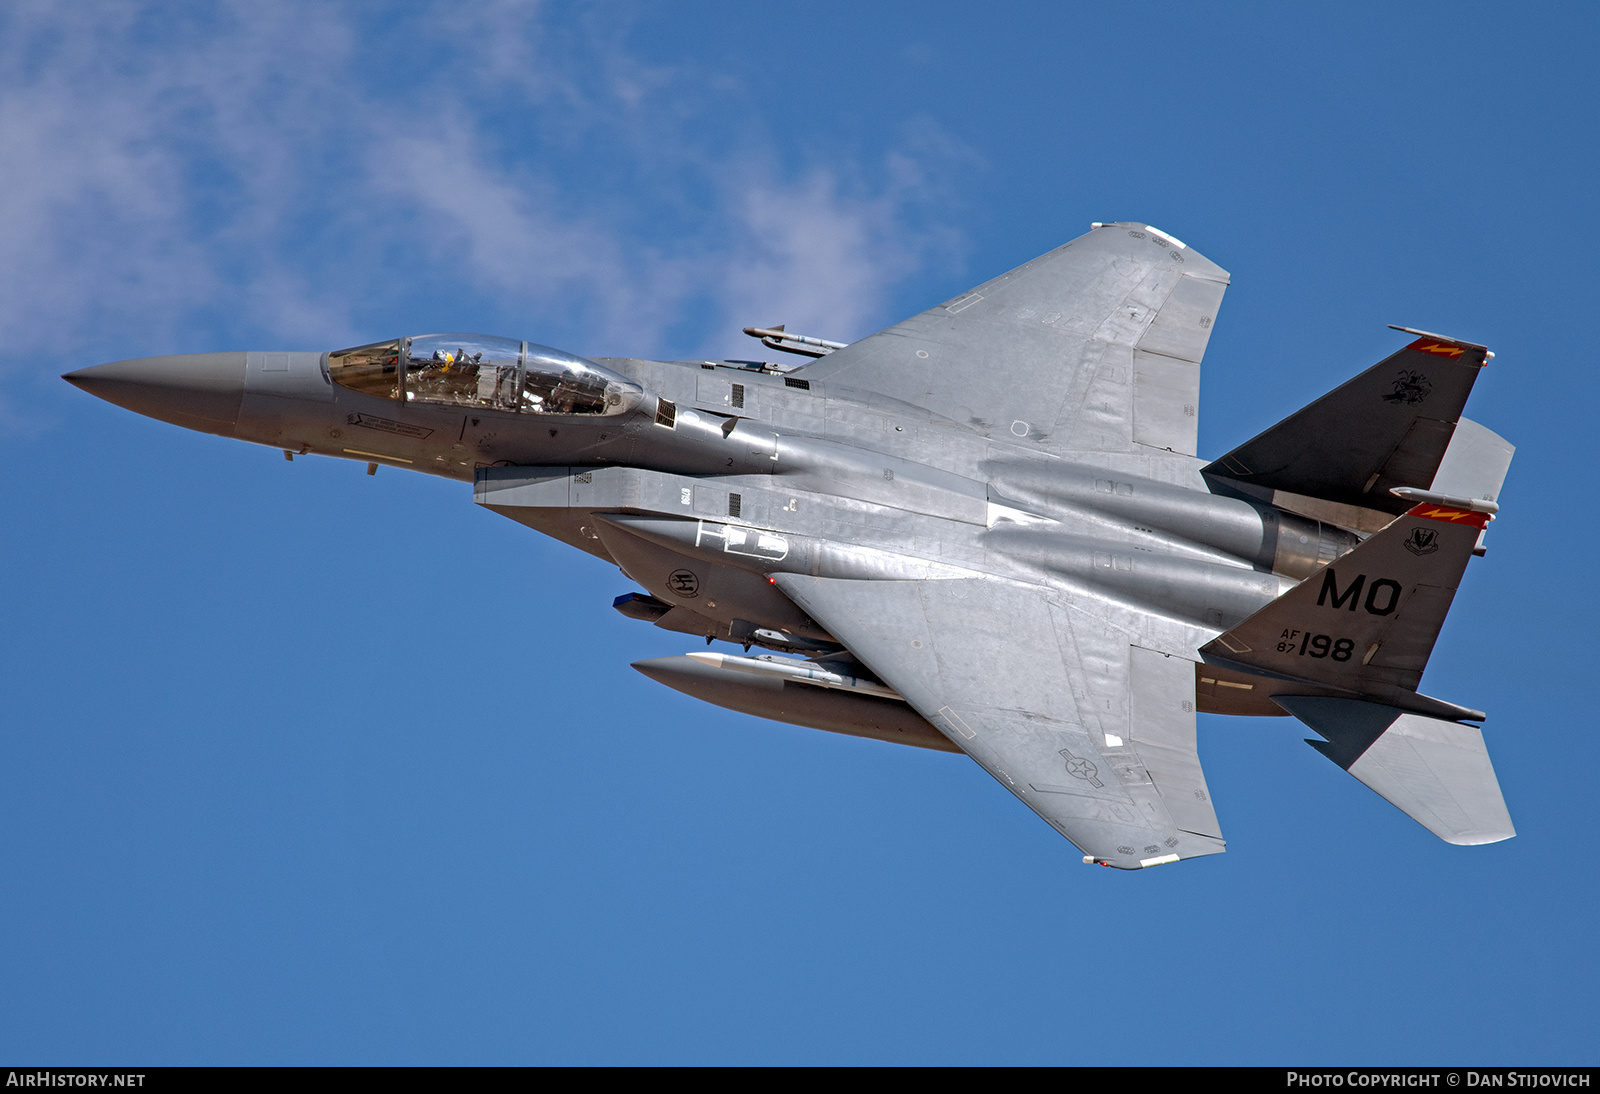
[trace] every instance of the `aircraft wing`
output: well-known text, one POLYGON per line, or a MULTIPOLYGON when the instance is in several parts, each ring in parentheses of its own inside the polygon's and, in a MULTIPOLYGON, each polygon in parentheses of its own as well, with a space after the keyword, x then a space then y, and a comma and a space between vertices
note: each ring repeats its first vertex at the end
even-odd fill
POLYGON ((868 582, 779 573, 775 583, 944 734, 1020 799, 1098 863, 1129 869, 1222 852, 1224 845, 1195 749, 1194 662, 1139 647, 1113 625, 1050 598, 1043 588, 991 579, 868 582))
POLYGON ((987 436, 1021 439, 1051 452, 1164 450, 1194 456, 1198 422, 1199 365, 1230 275, 1171 236, 1139 223, 1108 224, 943 304, 823 357, 790 375, 883 394, 968 425, 987 436))

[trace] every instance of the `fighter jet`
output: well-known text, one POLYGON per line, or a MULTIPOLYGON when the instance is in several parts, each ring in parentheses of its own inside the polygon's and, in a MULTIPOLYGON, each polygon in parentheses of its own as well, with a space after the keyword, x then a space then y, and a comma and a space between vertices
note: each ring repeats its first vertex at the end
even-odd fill
POLYGON ((1514 448, 1460 413, 1489 352, 1480 344, 1410 329, 1397 352, 1216 460, 1196 456, 1200 365, 1230 275, 1173 236, 1143 223, 1107 223, 1045 255, 872 336, 848 345, 772 327, 747 329, 765 348, 803 356, 797 363, 586 358, 522 340, 457 333, 403 336, 329 352, 237 352, 142 358, 86 368, 63 377, 91 394, 169 423, 278 448, 471 481, 475 503, 613 564, 639 587, 614 601, 622 615, 727 647, 635 663, 647 677, 714 704, 791 724, 966 755, 1081 850, 1086 862, 1131 870, 1222 852, 1225 844, 1197 752, 1197 713, 1296 717, 1319 736, 1307 743, 1447 842, 1479 845, 1515 834, 1479 729, 1485 714, 1417 690, 1468 560, 1479 554, 1514 448))

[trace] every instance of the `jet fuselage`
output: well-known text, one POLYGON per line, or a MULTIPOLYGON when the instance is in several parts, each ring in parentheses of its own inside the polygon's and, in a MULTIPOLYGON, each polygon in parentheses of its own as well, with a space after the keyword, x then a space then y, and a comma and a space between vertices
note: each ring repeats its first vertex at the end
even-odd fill
MULTIPOLYGON (((1170 455, 1158 463, 1110 453, 1098 464, 1042 456, 1008 431, 952 421, 877 394, 793 379, 767 363, 596 359, 593 365, 633 386, 619 408, 588 414, 471 404, 476 389, 454 404, 357 390, 336 383, 328 365, 334 352, 204 354, 131 360, 80 370, 67 378, 88 391, 153 417, 301 455, 324 455, 475 482, 477 502, 617 565, 648 591, 652 605, 623 610, 675 630, 793 652, 838 651, 830 636, 766 580, 777 572, 870 579, 1013 576, 1171 616, 1182 625, 1214 634, 1231 627, 1358 541, 1350 533, 1249 498, 1211 492, 1194 468, 1175 483, 1170 455)), ((1201 709, 1279 715, 1253 686, 1217 687, 1218 671, 1208 669, 1199 690, 1201 709)))

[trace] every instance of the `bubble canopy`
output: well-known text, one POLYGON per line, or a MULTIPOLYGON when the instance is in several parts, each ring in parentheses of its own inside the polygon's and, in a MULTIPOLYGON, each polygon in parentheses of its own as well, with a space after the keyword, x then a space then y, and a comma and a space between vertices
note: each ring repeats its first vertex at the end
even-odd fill
POLYGON ((328 373, 334 382, 349 389, 400 401, 527 413, 569 415, 615 415, 631 409, 643 394, 637 384, 588 360, 539 344, 479 334, 451 333, 405 337, 331 352, 328 356, 328 373))

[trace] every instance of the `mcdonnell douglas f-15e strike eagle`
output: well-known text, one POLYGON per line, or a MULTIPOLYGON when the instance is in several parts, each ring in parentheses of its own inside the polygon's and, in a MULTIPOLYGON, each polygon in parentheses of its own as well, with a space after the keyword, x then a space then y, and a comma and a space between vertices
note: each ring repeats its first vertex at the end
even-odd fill
POLYGON ((804 364, 586 358, 520 340, 456 333, 402 337, 330 352, 242 352, 153 357, 87 367, 64 378, 96 396, 170 423, 305 454, 330 455, 472 481, 476 503, 614 564, 642 588, 614 602, 625 616, 743 648, 639 661, 634 667, 658 682, 717 705, 793 724, 967 755, 1084 852, 1085 861, 1129 870, 1222 852, 1225 845, 1196 749, 1196 713, 1295 716, 1323 738, 1307 742, 1445 841, 1478 845, 1515 834, 1478 726, 1486 715, 1416 690, 1462 574, 1481 544, 1514 449, 1460 412, 1489 352, 1481 345, 1419 331, 1398 352, 1213 462, 1196 457, 1200 362, 1230 275, 1172 236, 1142 223, 1111 223, 908 320, 851 344, 750 327, 766 347, 805 355, 804 364))

